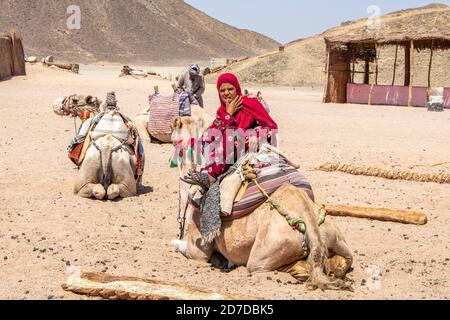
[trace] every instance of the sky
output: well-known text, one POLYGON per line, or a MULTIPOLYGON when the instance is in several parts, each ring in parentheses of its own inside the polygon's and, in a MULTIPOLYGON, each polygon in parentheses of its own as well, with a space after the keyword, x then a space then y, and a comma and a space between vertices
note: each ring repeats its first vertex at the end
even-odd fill
POLYGON ((213 17, 223 22, 239 28, 253 30, 268 36, 282 43, 287 43, 291 41, 321 33, 327 29, 338 26, 345 21, 369 17, 376 13, 372 6, 377 6, 382 15, 391 12, 410 8, 423 6, 438 2, 450 5, 450 0, 357 0, 185 0, 185 2, 213 17))

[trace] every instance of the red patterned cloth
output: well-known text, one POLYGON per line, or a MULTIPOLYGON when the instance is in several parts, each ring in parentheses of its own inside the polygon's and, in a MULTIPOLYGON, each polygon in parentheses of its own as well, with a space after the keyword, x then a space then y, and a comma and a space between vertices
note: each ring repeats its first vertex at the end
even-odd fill
POLYGON ((236 87, 237 95, 243 97, 243 107, 233 116, 229 115, 226 110, 226 105, 219 96, 221 105, 218 110, 216 118, 213 123, 204 134, 202 139, 203 151, 205 156, 209 155, 209 160, 206 167, 200 171, 207 173, 212 177, 216 178, 226 172, 230 166, 248 151, 248 143, 245 143, 245 148, 241 150, 239 155, 237 149, 238 143, 234 138, 234 134, 245 132, 247 137, 249 133, 244 131, 258 128, 255 132, 259 140, 270 140, 273 136, 273 130, 278 129, 277 125, 267 112, 262 104, 256 99, 243 96, 238 79, 233 74, 225 73, 220 76, 217 83, 218 92, 223 83, 228 83, 236 87), (216 141, 217 138, 222 139, 222 141, 216 141), (231 148, 226 146, 231 143, 231 148))

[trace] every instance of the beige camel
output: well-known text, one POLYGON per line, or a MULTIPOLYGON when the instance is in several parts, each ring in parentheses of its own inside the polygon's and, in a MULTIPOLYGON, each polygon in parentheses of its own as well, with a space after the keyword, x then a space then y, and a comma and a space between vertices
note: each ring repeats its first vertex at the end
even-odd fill
MULTIPOLYGON (((342 280, 352 265, 353 258, 342 234, 329 218, 319 227, 317 223, 319 216, 319 210, 303 190, 291 185, 284 185, 273 194, 272 198, 286 210, 297 213, 306 225, 306 234, 293 230, 282 216, 267 203, 263 204, 251 214, 235 220, 222 223, 220 234, 211 245, 202 245, 200 230, 200 216, 198 210, 188 203, 187 197, 188 191, 182 192, 181 208, 187 208, 186 215, 186 232, 184 240, 173 240, 173 244, 186 258, 207 262, 211 260, 214 252, 219 252, 232 264, 240 266, 246 266, 250 273, 273 271, 277 270, 287 272, 302 281, 308 280, 308 287, 312 288, 329 289, 351 289, 348 283, 342 280)), ((178 135, 188 140, 193 128, 189 127, 192 122, 185 118, 176 122, 178 135)), ((179 166, 181 176, 185 176, 188 167, 192 168, 195 164, 188 165, 184 163, 179 166)))
MULTIPOLYGON (((148 112, 148 107, 135 118, 134 122, 136 126, 143 141, 147 141, 150 142, 152 138, 158 141, 165 143, 170 143, 174 140, 171 133, 162 133, 150 135, 147 129, 147 124, 149 115, 148 112)), ((187 117, 191 123, 202 132, 212 123, 213 119, 206 113, 204 109, 196 105, 191 105, 191 109, 192 117, 187 117)), ((175 118, 174 121, 177 119, 179 118, 175 118)))
POLYGON ((137 195, 137 182, 135 178, 136 170, 136 157, 131 147, 123 144, 111 135, 107 135, 94 141, 88 149, 84 160, 80 168, 79 176, 74 189, 74 193, 82 197, 89 198, 93 197, 99 200, 106 198, 112 200, 120 197, 124 198, 137 195))
POLYGON ((56 99, 52 106, 54 113, 60 116, 69 116, 82 117, 82 111, 88 111, 92 113, 92 115, 100 113, 100 107, 103 102, 96 97, 89 95, 74 95, 67 97, 60 97, 56 99))

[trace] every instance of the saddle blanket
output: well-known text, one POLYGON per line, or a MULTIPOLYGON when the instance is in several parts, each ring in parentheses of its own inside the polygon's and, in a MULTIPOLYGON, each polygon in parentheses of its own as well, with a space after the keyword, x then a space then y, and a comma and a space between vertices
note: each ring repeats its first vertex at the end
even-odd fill
POLYGON ((187 116, 191 116, 191 104, 195 102, 193 96, 187 92, 183 92, 181 93, 176 93, 171 96, 163 96, 159 94, 149 95, 149 102, 150 106, 148 110, 149 117, 148 120, 147 127, 150 134, 169 134, 173 132, 171 127, 173 119, 178 116, 182 117, 187 116))
POLYGON ((93 140, 95 140, 109 134, 113 136, 121 142, 127 144, 132 144, 134 142, 129 129, 126 124, 122 116, 118 112, 114 111, 111 111, 104 114, 99 121, 97 125, 93 129, 91 133, 93 140))
MULTIPOLYGON (((304 190, 314 202, 314 194, 311 185, 305 176, 289 164, 283 159, 279 159, 278 163, 273 163, 269 166, 261 168, 257 175, 259 185, 266 191, 268 195, 271 195, 284 184, 291 184, 304 190)), ((234 203, 231 215, 221 217, 223 221, 228 221, 240 218, 251 213, 261 205, 267 201, 267 199, 258 188, 254 182, 250 182, 242 197, 239 201, 234 203)))

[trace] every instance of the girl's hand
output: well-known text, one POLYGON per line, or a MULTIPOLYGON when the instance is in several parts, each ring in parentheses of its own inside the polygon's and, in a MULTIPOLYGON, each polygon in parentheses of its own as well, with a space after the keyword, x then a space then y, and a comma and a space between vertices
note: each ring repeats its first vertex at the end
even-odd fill
POLYGON ((237 96, 234 100, 228 103, 227 101, 226 106, 226 110, 229 115, 234 116, 236 112, 240 110, 243 106, 243 97, 239 96, 237 96))

